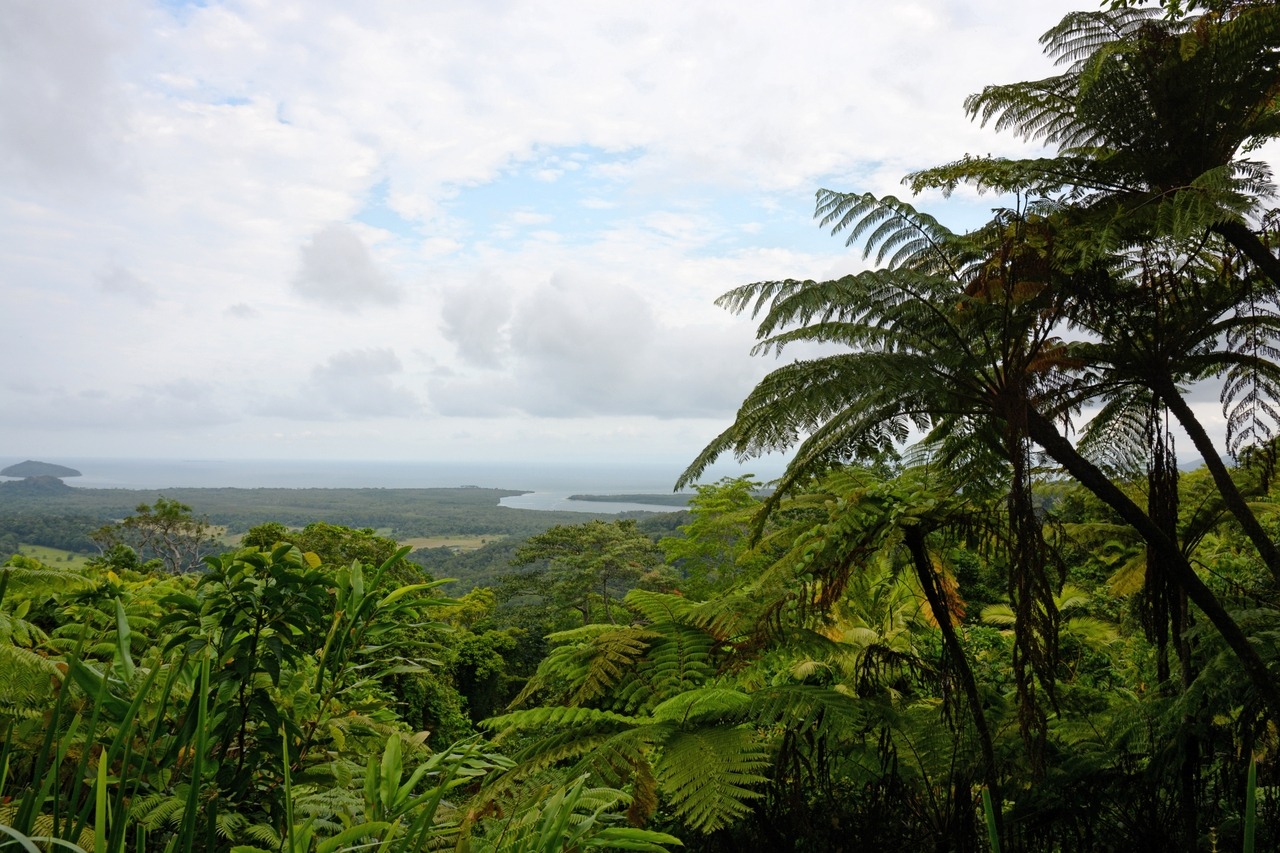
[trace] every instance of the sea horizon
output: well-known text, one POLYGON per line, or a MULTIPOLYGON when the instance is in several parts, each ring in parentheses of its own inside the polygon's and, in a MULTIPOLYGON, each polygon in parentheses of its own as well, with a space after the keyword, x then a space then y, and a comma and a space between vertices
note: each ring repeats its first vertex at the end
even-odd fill
MULTIPOLYGON (((678 463, 524 462, 448 462, 415 460, 177 459, 109 458, 61 456, 37 460, 77 469, 82 476, 63 478, 73 488, 151 490, 184 488, 381 488, 392 489, 476 487, 523 491, 529 494, 502 499, 502 505, 516 508, 569 510, 600 513, 633 510, 670 511, 650 505, 569 501, 569 495, 670 494, 684 467, 678 463)), ((755 472, 751 468, 722 463, 709 470, 700 482, 713 482, 723 477, 755 472)), ((761 464, 757 479, 763 481, 777 476, 777 462, 769 466, 761 464)), ((25 460, 20 458, 0 457, 0 469, 25 460)))

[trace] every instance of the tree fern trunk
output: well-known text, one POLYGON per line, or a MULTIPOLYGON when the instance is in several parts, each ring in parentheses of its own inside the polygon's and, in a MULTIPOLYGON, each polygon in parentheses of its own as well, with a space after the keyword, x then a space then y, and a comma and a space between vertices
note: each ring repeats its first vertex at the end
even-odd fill
MULTIPOLYGON (((1163 695, 1171 697, 1177 692, 1170 674, 1169 647, 1172 634, 1176 654, 1182 627, 1176 623, 1180 616, 1175 602, 1181 591, 1163 564, 1163 558, 1153 549, 1148 549, 1146 559, 1146 575, 1143 593, 1145 627, 1148 638, 1155 641, 1157 649, 1157 674, 1163 695)), ((1167 410, 1156 402, 1151 408, 1147 421, 1148 462, 1147 484, 1148 488, 1147 513, 1171 541, 1178 542, 1178 474, 1172 440, 1168 430, 1167 410)))
POLYGON ((998 773, 995 762, 993 743, 974 676, 951 620, 951 614, 924 544, 924 532, 917 528, 904 528, 904 539, 927 602, 937 619, 945 647, 969 704, 983 757, 984 779, 992 800, 996 831, 1002 835, 1001 799, 998 773))
POLYGON ((1273 719, 1280 719, 1280 693, 1264 662, 1242 630, 1213 593, 1201 580, 1180 550, 1149 517, 1095 466, 1081 455, 1048 418, 1037 412, 1029 412, 1028 425, 1031 437, 1056 461, 1087 489, 1118 513, 1123 520, 1135 528, 1148 544, 1164 558, 1177 583, 1217 629, 1242 666, 1273 719))
POLYGON ((1280 584, 1280 549, 1267 534, 1241 494, 1208 435, 1188 405, 1166 375, 1152 381, 1153 388, 1173 413, 1200 453, 1226 506, 1236 519, 1268 567, 1276 581, 1280 584))
POLYGON ((1280 286, 1280 258, 1277 258, 1255 233, 1242 223, 1231 221, 1217 224, 1210 229, 1219 234, 1251 260, 1276 286, 1280 286))

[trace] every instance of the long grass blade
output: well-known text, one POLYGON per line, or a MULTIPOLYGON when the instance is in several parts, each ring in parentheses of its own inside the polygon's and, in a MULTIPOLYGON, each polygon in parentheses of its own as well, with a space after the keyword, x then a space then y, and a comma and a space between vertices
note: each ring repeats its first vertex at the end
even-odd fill
MULTIPOLYGON (((66 824, 61 834, 63 838, 78 838, 81 831, 87 825, 95 796, 94 789, 86 783, 88 764, 103 711, 109 699, 109 680, 104 672, 94 686, 92 697, 92 710, 81 753, 71 778, 73 787, 69 793, 67 805, 66 824), (83 788, 84 802, 80 802, 83 788)), ((86 666, 78 662, 72 666, 71 674, 92 671, 86 666)), ((104 751, 100 751, 100 760, 104 759, 104 751)))
POLYGON ((989 790, 985 786, 982 790, 982 799, 991 853, 1000 853, 1001 849, 998 829, 992 801, 989 790))
POLYGON ((0 824, 0 832, 10 836, 14 841, 8 843, 16 843, 25 851, 29 853, 42 853, 30 838, 16 829, 0 824))
POLYGON ((289 851, 295 851, 293 801, 292 794, 288 738, 286 728, 282 725, 280 731, 282 742, 283 770, 284 803, 285 811, 285 849, 289 851))
POLYGON ((205 649, 200 662, 200 675, 197 685, 197 714, 195 738, 190 786, 180 832, 178 836, 180 848, 186 853, 193 853, 196 834, 196 822, 203 775, 203 763, 208 740, 208 695, 211 688, 211 670, 209 649, 205 649))
POLYGON ((1257 766, 1256 757, 1251 756, 1247 777, 1245 804, 1243 853, 1254 853, 1255 849, 1256 821, 1256 798, 1257 766))
POLYGON ((0 802, 4 802, 4 793, 7 782, 10 763, 10 758, 13 747, 12 738, 15 721, 11 719, 5 729, 3 741, 0 745, 0 802))
POLYGON ((94 853, 107 853, 108 833, 107 776, 108 765, 107 756, 104 750, 99 756, 95 789, 94 842, 94 853))

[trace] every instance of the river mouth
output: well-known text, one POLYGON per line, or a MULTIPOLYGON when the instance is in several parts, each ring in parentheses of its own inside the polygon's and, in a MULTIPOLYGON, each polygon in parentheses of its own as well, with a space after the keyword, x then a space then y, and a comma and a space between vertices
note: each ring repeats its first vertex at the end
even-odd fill
POLYGON ((519 509, 553 511, 565 511, 595 514, 618 514, 627 512, 670 513, 680 511, 680 507, 628 502, 589 501, 571 500, 569 496, 578 492, 564 491, 535 491, 520 495, 501 498, 499 502, 501 506, 519 509))

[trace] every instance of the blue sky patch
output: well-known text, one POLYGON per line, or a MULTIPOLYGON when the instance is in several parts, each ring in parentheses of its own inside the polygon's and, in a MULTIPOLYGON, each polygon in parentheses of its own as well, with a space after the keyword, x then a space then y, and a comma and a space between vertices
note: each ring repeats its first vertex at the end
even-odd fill
POLYGON ((385 177, 370 189, 365 205, 354 217, 355 221, 402 236, 410 236, 418 230, 417 224, 413 221, 405 218, 388 205, 389 183, 385 177))

